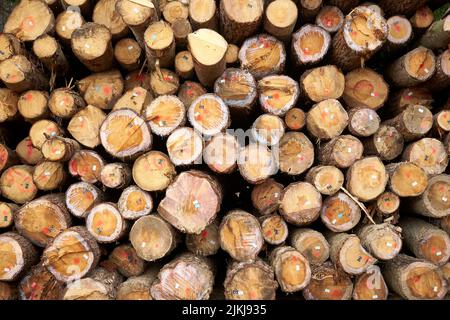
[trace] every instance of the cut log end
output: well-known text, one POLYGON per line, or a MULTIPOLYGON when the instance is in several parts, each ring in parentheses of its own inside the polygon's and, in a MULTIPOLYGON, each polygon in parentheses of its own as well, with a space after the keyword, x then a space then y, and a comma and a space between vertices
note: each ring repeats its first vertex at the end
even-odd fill
POLYGON ((263 215, 271 214, 277 210, 279 206, 279 200, 281 193, 283 189, 283 185, 270 178, 262 183, 255 186, 254 187, 251 195, 253 206, 263 215))
POLYGON ((289 175, 298 175, 304 172, 309 168, 310 168, 314 161, 314 147, 310 140, 303 133, 297 132, 288 132, 283 135, 279 143, 279 167, 280 171, 289 175))
POLYGON ((16 203, 21 204, 25 203, 33 199, 36 195, 38 190, 36 185, 33 180, 33 170, 31 166, 25 165, 16 165, 18 166, 13 166, 5 170, 2 174, 0 178, 0 189, 4 197, 16 203))
POLYGON ((319 12, 316 17, 316 24, 324 29, 330 33, 334 33, 338 31, 341 27, 344 20, 344 16, 342 12, 338 7, 334 6, 324 6, 319 12))
POLYGON ((168 152, 170 159, 173 163, 176 166, 193 164, 201 157, 203 150, 203 141, 201 137, 194 129, 187 127, 182 127, 173 131, 168 138, 166 144, 168 152))
POLYGON ((344 181, 344 176, 341 170, 336 167, 332 166, 317 166, 309 170, 306 177, 306 181, 314 185, 319 192, 325 195, 332 195, 339 191, 343 185, 344 181))
POLYGON ((379 128, 381 120, 377 113, 373 109, 367 108, 358 108, 358 109, 350 111, 348 128, 351 133, 357 136, 362 137, 367 137, 371 136, 377 132, 379 128))
POLYGON ((413 32, 411 24, 407 19, 401 16, 393 16, 386 20, 389 28, 389 32, 387 36, 387 40, 392 43, 397 45, 401 44, 405 44, 409 41, 412 36, 412 32, 413 32))
POLYGON ((7 232, 0 235, 0 251, 2 254, 2 259, 0 259, 0 280, 5 281, 13 281, 17 279, 35 263, 37 259, 37 252, 29 241, 15 232, 7 232))
POLYGON ((329 33, 320 27, 308 24, 306 24, 295 33, 292 35, 292 50, 295 60, 295 62, 298 66, 303 67, 315 64, 321 61, 325 56, 329 50, 331 39, 329 33))
POLYGON ((108 262, 111 262, 123 276, 127 277, 127 278, 139 276, 144 273, 145 269, 145 261, 138 256, 135 249, 129 244, 123 244, 114 248, 110 254, 108 258, 108 262))
POLYGON ((338 100, 332 99, 324 100, 313 106, 307 114, 306 123, 308 131, 315 137, 319 139, 330 139, 336 137, 341 134, 348 124, 348 115, 347 113, 338 100))
POLYGON ((386 223, 376 225, 372 224, 365 225, 358 231, 358 235, 364 247, 376 258, 382 260, 389 260, 395 258, 402 248, 402 240, 400 235, 391 225, 386 223))
POLYGON ((219 223, 214 222, 209 225, 199 234, 187 234, 185 242, 188 250, 196 255, 207 256, 215 255, 220 248, 219 233, 219 223))
POLYGON ((141 188, 146 191, 160 191, 166 189, 168 185, 172 182, 176 175, 176 173, 174 165, 166 154, 158 151, 151 151, 137 158, 133 166, 132 173, 134 182, 141 188))
POLYGON ((72 214, 77 217, 86 217, 92 207, 98 203, 102 199, 102 194, 100 190, 92 184, 85 182, 79 182, 69 186, 66 192, 66 198, 65 202, 67 207, 72 214))
POLYGON ((251 128, 251 134, 254 140, 258 143, 269 146, 273 146, 279 144, 280 140, 284 135, 285 130, 283 120, 277 116, 269 114, 263 114, 256 119, 253 124, 251 128))
POLYGON ((326 198, 323 204, 320 214, 322 221, 327 228, 335 232, 343 232, 347 231, 351 229, 357 225, 361 218, 361 211, 358 205, 348 196, 344 192, 340 192, 335 195, 327 198, 326 198))
POLYGON ((258 81, 259 101, 263 110, 273 115, 282 116, 296 105, 298 99, 300 94, 298 83, 288 76, 280 75, 273 75, 271 76, 267 76, 258 81))
POLYGON ((252 143, 244 148, 239 152, 238 161, 238 165, 240 173, 245 180, 253 184, 257 184, 262 182, 276 172, 278 168, 275 158, 271 151, 266 147, 260 144, 252 143))
POLYGON ((391 164, 387 165, 386 169, 390 174, 390 179, 389 183, 390 187, 395 193, 401 197, 409 197, 418 196, 424 192, 428 184, 428 178, 426 172, 421 168, 413 163, 407 162, 396 164, 391 164))
POLYGON ((302 129, 306 124, 306 115, 304 111, 299 108, 292 108, 285 114, 284 121, 288 129, 292 131, 298 131, 302 129))
POLYGON ((328 243, 324 236, 319 232, 312 229, 302 228, 297 229, 292 233, 290 242, 293 247, 306 257, 311 265, 320 265, 324 263, 329 257, 330 252, 330 248, 328 243))
POLYGON ((206 146, 203 153, 203 159, 210 169, 215 172, 221 174, 227 174, 233 172, 237 167, 237 160, 240 146, 239 145, 236 137, 232 135, 225 133, 220 133, 213 136, 206 146))
POLYGON ((387 300, 388 296, 388 288, 385 282, 382 274, 378 266, 372 266, 372 268, 363 274, 357 277, 354 284, 353 297, 354 300, 387 300))
POLYGON ((195 130, 204 135, 211 136, 220 132, 227 128, 230 123, 230 118, 229 109, 221 98, 213 94, 205 94, 194 100, 188 110, 188 118, 195 130))
POLYGON ((93 151, 89 150, 80 150, 73 155, 69 162, 69 173, 75 177, 79 177, 82 181, 90 183, 95 183, 100 180, 100 175, 102 168, 104 165, 104 161, 98 154, 93 151))
POLYGON ((443 173, 447 165, 449 160, 446 152, 445 147, 442 142, 436 139, 432 138, 423 138, 406 147, 403 153, 403 159, 412 162, 422 168, 426 173, 431 175, 443 173))
POLYGON ((287 239, 288 235, 288 227, 286 223, 281 216, 277 214, 271 215, 266 215, 261 218, 261 224, 262 234, 265 241, 270 244, 275 245, 279 245, 283 243, 287 239))
POLYGON ((133 185, 124 189, 118 201, 118 208, 121 214, 125 219, 134 220, 146 215, 150 214, 153 208, 153 201, 151 195, 147 192, 143 190, 136 186, 133 185))

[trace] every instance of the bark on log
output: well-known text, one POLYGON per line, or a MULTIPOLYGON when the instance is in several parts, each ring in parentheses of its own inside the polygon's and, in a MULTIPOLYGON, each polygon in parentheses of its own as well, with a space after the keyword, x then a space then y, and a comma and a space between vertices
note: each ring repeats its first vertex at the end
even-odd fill
POLYGON ((61 299, 64 289, 64 284, 56 279, 47 269, 40 264, 38 264, 31 269, 20 282, 18 286, 20 298, 22 300, 56 300, 61 299))
POLYGON ((388 223, 384 223, 380 224, 368 224, 358 229, 357 233, 359 238, 361 239, 362 246, 368 250, 375 258, 382 260, 390 260, 396 257, 402 248, 402 238, 398 231, 388 223))
POLYGON ((93 207, 102 202, 103 198, 102 191, 96 187, 92 184, 85 182, 79 182, 73 184, 69 186, 66 192, 65 198, 65 202, 66 206, 70 213, 76 217, 85 218, 93 207))
POLYGON ((218 16, 217 11, 216 1, 212 0, 189 0, 189 18, 192 25, 194 31, 198 29, 205 28, 211 29, 217 31, 219 26, 218 16))
POLYGON ((425 170, 426 174, 432 175, 439 174, 444 172, 449 160, 444 144, 440 141, 436 139, 432 138, 423 138, 410 144, 405 148, 403 152, 402 159, 408 161, 412 162, 420 167, 425 170))
POLYGON ((424 192, 419 196, 411 200, 411 210, 415 213, 423 216, 435 218, 444 218, 450 214, 450 175, 442 174, 431 177, 428 181, 428 185, 424 192))
POLYGON ((146 55, 148 68, 152 71, 157 61, 158 61, 161 68, 171 67, 173 64, 175 56, 175 40, 173 32, 171 26, 167 23, 163 21, 157 21, 149 25, 144 34, 145 48, 146 55))
POLYGON ((82 181, 90 183, 95 183, 100 180, 100 173, 105 163, 103 159, 100 155, 93 151, 89 150, 81 150, 76 152, 70 160, 68 164, 69 169, 69 173, 73 176, 78 178, 82 181))
POLYGON ((142 56, 143 56, 141 47, 137 41, 131 38, 123 38, 116 43, 114 49, 114 56, 117 61, 121 66, 124 69, 128 71, 132 71, 140 68, 142 63, 142 56))
POLYGON ((434 92, 440 91, 441 90, 445 90, 450 84, 450 50, 448 49, 436 58, 436 72, 431 79, 427 81, 424 85, 429 89, 434 92))
POLYGON ((448 44, 448 39, 450 32, 450 15, 447 15, 446 17, 434 22, 427 30, 423 36, 418 40, 418 44, 426 47, 432 50, 444 49, 448 44))
POLYGON ((10 58, 0 62, 0 78, 7 87, 12 90, 19 93, 30 89, 43 90, 48 88, 49 84, 48 80, 44 74, 33 62, 23 55, 15 55, 10 58))
POLYGON ((396 158, 401 154, 403 150, 404 142, 403 136, 395 127, 384 125, 382 124, 378 130, 373 136, 367 138, 363 141, 364 147, 364 155, 373 155, 378 157, 383 160, 388 161, 392 160, 396 158))
POLYGON ((325 57, 330 49, 331 37, 327 31, 318 26, 306 24, 292 35, 291 52, 291 56, 293 56, 294 62, 297 67, 304 69, 319 64, 325 57))
POLYGON ((219 231, 219 225, 216 219, 214 222, 209 225, 199 234, 187 234, 185 240, 186 248, 191 252, 196 255, 205 256, 210 256, 216 254, 220 248, 219 231))
POLYGON ((397 1, 383 0, 379 0, 378 4, 389 17, 396 14, 403 14, 408 16, 412 14, 419 8, 425 4, 429 0, 403 0, 397 1))

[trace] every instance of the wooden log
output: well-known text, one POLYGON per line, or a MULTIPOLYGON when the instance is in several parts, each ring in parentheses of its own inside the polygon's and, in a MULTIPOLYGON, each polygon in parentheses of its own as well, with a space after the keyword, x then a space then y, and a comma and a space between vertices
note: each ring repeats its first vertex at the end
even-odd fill
POLYGON ((147 73, 139 70, 135 70, 127 74, 124 79, 124 90, 129 90, 139 86, 147 90, 151 90, 150 81, 150 74, 147 73))
MULTIPOLYGON (((279 156, 279 169, 280 171, 289 175, 298 175, 304 172, 311 167, 314 161, 314 147, 313 145, 306 135, 300 132, 288 132, 282 136, 282 137, 278 144, 279 156)), ((271 132, 267 133, 271 135, 271 132)))
POLYGON ((0 36, 0 62, 8 59, 14 56, 15 55, 25 55, 28 53, 27 52, 22 42, 14 35, 10 33, 1 33, 0 36))
POLYGON ((407 87, 417 85, 430 79, 436 71, 436 59, 434 53, 427 48, 421 46, 416 48, 399 58, 388 67, 386 74, 397 87, 407 87))
POLYGON ((296 5, 293 1, 275 0, 268 4, 265 10, 264 21, 263 23, 264 31, 276 37, 280 40, 286 43, 290 41, 292 33, 297 21, 298 14, 298 10, 296 5))
POLYGON ((250 134, 252 138, 256 143, 269 146, 274 146, 279 144, 280 140, 284 135, 285 131, 283 120, 279 117, 275 115, 269 114, 263 114, 257 118, 252 125, 250 130, 250 134))
POLYGON ((201 171, 193 170, 180 173, 171 185, 167 188, 165 197, 160 203, 158 207, 158 213, 171 224, 182 232, 199 234, 202 230, 214 220, 221 207, 222 199, 222 192, 221 187, 217 181, 210 175, 201 171), (185 186, 189 186, 187 190, 185 186))
POLYGON ((189 3, 189 19, 192 25, 194 31, 198 29, 205 28, 211 29, 217 31, 219 26, 217 25, 219 24, 217 10, 216 1, 212 0, 190 0, 189 3))
POLYGON ((191 252, 196 255, 205 256, 210 256, 216 254, 220 248, 219 231, 219 225, 216 220, 205 228, 200 234, 187 234, 185 240, 186 248, 191 252))
POLYGON ((106 115, 101 109, 91 105, 88 105, 87 107, 81 110, 74 115, 70 121, 67 127, 68 132, 81 144, 86 147, 93 148, 101 144, 100 137, 100 129, 101 125, 105 119, 106 115))
POLYGON ((14 281, 21 278, 24 273, 28 271, 31 266, 38 260, 38 255, 36 250, 28 240, 15 232, 5 232, 0 235, 0 247, 2 254, 2 258, 0 261, 0 280, 8 282, 14 281))
POLYGON ((140 68, 142 63, 142 50, 138 42, 131 38, 123 38, 116 43, 114 49, 114 56, 116 61, 120 64, 122 68, 128 71, 132 71, 140 68))
POLYGON ((257 184, 262 183, 266 179, 277 172, 278 167, 275 156, 267 147, 256 143, 252 143, 240 150, 238 157, 238 166, 241 176, 248 182, 252 184, 257 184))
POLYGON ((412 105, 421 105, 425 107, 430 108, 434 100, 432 94, 428 89, 423 86, 416 87, 412 87, 400 89, 392 93, 389 98, 387 105, 391 106, 390 107, 390 111, 395 115, 399 113, 404 110, 407 106, 412 105))
POLYGON ((253 262, 249 261, 245 262, 234 262, 228 266, 224 283, 225 293, 225 298, 228 300, 274 300, 278 286, 273 269, 271 266, 259 259, 253 262))
POLYGON ((100 138, 102 145, 108 153, 117 158, 124 159, 135 159, 140 155, 151 149, 152 143, 152 135, 149 127, 145 121, 137 114, 133 110, 121 109, 111 112, 105 119, 100 128, 100 138))
POLYGON ((346 14, 355 7, 357 6, 360 1, 358 0, 329 0, 328 2, 332 5, 337 7, 342 10, 344 14, 346 14))
POLYGON ((234 44, 228 44, 227 49, 225 56, 226 63, 227 67, 236 66, 238 62, 238 59, 239 47, 234 44))
POLYGON ((32 267, 30 271, 23 277, 18 286, 19 294, 21 300, 56 300, 61 299, 64 289, 64 284, 56 279, 47 269, 40 264, 32 267))
POLYGON ((348 125, 348 115, 347 113, 339 101, 334 99, 327 99, 329 100, 324 100, 314 105, 307 114, 306 121, 307 130, 317 139, 331 139, 340 135, 348 125))
POLYGON ((331 61, 338 66, 344 71, 348 71, 362 66, 362 61, 369 59, 382 47, 386 39, 388 32, 388 27, 385 19, 377 12, 367 7, 360 6, 355 8, 346 16, 342 27, 333 38, 330 57, 331 61))
POLYGON ((14 222, 14 217, 15 213, 19 207, 16 204, 12 203, 0 202, 0 228, 7 228, 11 226, 14 222))
MULTIPOLYGON (((18 106, 19 96, 13 91, 9 89, 5 88, 0 88, 0 123, 7 121, 14 120, 18 114, 18 106)), ((0 40, 1 42, 1 37, 0 40)))
POLYGON ((196 74, 201 84, 208 87, 213 86, 214 82, 224 71, 226 67, 225 56, 228 44, 224 38, 218 33, 209 29, 199 29, 188 35, 188 48, 192 55, 196 74))
POLYGON ((130 220, 135 220, 143 216, 150 214, 153 208, 153 200, 151 194, 143 190, 135 185, 131 185, 123 190, 118 201, 117 206, 119 211, 123 218, 130 220))
POLYGON ((46 140, 43 144, 41 148, 42 154, 46 160, 50 161, 54 161, 65 162, 70 160, 76 151, 80 150, 80 146, 79 146, 78 142, 72 139, 60 137, 53 137, 46 140))
POLYGON ((150 289, 151 285, 155 279, 159 270, 156 268, 160 266, 153 266, 144 274, 140 276, 135 277, 131 277, 119 285, 117 289, 117 293, 116 300, 153 300, 150 293, 150 289))
POLYGON ((447 286, 441 272, 436 265, 426 261, 408 256, 404 254, 399 254, 395 259, 386 262, 383 266, 382 272, 388 286, 395 292, 405 299, 412 300, 439 300, 443 298, 447 291, 447 286))
POLYGON ((445 17, 432 23, 432 24, 418 41, 418 45, 419 44, 432 50, 443 49, 447 47, 448 43, 448 39, 450 32, 450 15, 446 15, 445 17))
POLYGON ((112 38, 116 40, 120 39, 126 36, 130 31, 127 25, 124 21, 119 13, 116 9, 116 7, 118 0, 99 0, 95 5, 92 14, 92 22, 100 24, 106 26, 110 30, 112 38))
POLYGON ((391 163, 386 166, 386 170, 389 175, 389 188, 400 197, 413 197, 421 195, 424 192, 428 185, 428 178, 426 172, 420 167, 413 163, 409 162, 402 162, 398 163, 391 163))
POLYGON ((330 244, 330 257, 332 262, 339 268, 351 275, 358 275, 364 273, 373 265, 377 262, 377 259, 375 258, 362 247, 360 239, 355 234, 339 233, 329 235, 328 240, 330 244))
POLYGON ((152 297, 156 300, 207 300, 212 291, 214 280, 214 270, 211 262, 203 257, 197 256, 190 253, 185 253, 172 260, 160 270, 157 278, 153 283, 150 290, 152 297))
POLYGON ((75 10, 80 13, 84 16, 87 17, 91 16, 93 7, 92 6, 93 4, 91 0, 61 0, 62 7, 68 10, 72 9, 75 10))
POLYGON ((342 169, 351 167, 356 161, 360 160, 363 156, 363 145, 361 141, 357 138, 353 136, 349 135, 342 135, 336 137, 332 139, 324 145, 319 148, 319 156, 318 154, 319 162, 323 165, 330 165, 335 166, 342 169))
POLYGON ((108 72, 94 73, 78 81, 77 86, 78 90, 88 105, 91 105, 101 109, 111 109, 114 104, 122 94, 124 89, 124 81, 119 71, 117 70, 106 71, 108 72))
POLYGON ((89 150, 81 150, 76 152, 70 160, 68 164, 69 169, 69 173, 73 176, 78 178, 82 181, 90 183, 95 183, 100 180, 100 173, 105 163, 102 157, 97 153, 93 151, 89 150))
POLYGON ((259 222, 260 220, 262 234, 265 242, 272 245, 279 245, 284 243, 287 238, 289 233, 287 224, 281 216, 277 214, 267 214, 260 217, 259 222))
POLYGON ((55 38, 47 34, 45 34, 37 38, 33 43, 33 52, 37 57, 44 65, 48 70, 56 75, 61 75, 69 71, 69 64, 59 44, 55 38))
POLYGON ((259 100, 261 107, 265 112, 278 116, 282 116, 293 107, 295 106, 300 95, 300 91, 298 83, 290 77, 283 75, 271 75, 265 77, 258 81, 259 100))
POLYGON ((21 2, 15 6, 11 13, 6 20, 4 25, 3 32, 7 33, 11 33, 17 37, 21 41, 32 41, 44 34, 53 32, 55 20, 53 13, 44 1, 32 0, 21 1, 21 2))
POLYGON ((305 181, 313 185, 321 194, 326 195, 332 195, 339 191, 343 185, 344 181, 344 176, 341 170, 334 166, 315 166, 309 170, 305 178, 305 181))
POLYGON ((57 17, 55 23, 55 32, 59 39, 64 45, 66 47, 70 47, 71 41, 71 37, 74 31, 82 26, 85 22, 83 17, 79 10, 75 10, 72 6, 72 8, 68 8, 60 13, 57 17))
POLYGON ((29 137, 26 137, 26 138, 22 140, 18 143, 16 147, 15 152, 18 157, 23 164, 32 165, 39 163, 44 159, 43 155, 40 150, 34 147, 29 137))
POLYGON ((166 256, 176 247, 179 242, 179 235, 173 227, 158 215, 148 215, 139 218, 132 226, 129 237, 133 247, 140 258, 146 261, 153 261, 166 256))
POLYGON ((147 106, 153 101, 153 97, 152 93, 148 90, 139 86, 130 89, 125 92, 117 101, 114 105, 112 110, 125 109, 130 109, 134 111, 139 115, 143 115, 146 106, 147 106))
POLYGON ((436 72, 431 79, 427 81, 424 85, 432 91, 435 92, 443 90, 450 85, 450 50, 448 49, 440 54, 436 59, 436 72))
POLYGON ((346 189, 360 201, 369 201, 376 198, 384 191, 388 181, 388 175, 384 165, 378 157, 367 157, 357 161, 351 166, 347 172, 346 181, 346 189))
POLYGON ((239 152, 240 146, 236 137, 230 134, 226 133, 218 133, 211 138, 207 143, 205 148, 203 152, 203 160, 213 172, 220 174, 229 174, 237 169, 237 160, 239 152))
POLYGON ((303 69, 316 65, 322 61, 327 54, 330 48, 331 38, 328 32, 320 27, 310 24, 306 24, 292 35, 291 50, 291 55, 296 66, 303 69))
POLYGON ((362 274, 357 276, 354 283, 353 295, 352 296, 353 300, 387 300, 389 291, 379 267, 374 264, 369 270, 362 274))
POLYGON ((85 182, 78 182, 69 186, 65 194, 65 202, 66 206, 70 213, 76 217, 85 218, 92 208, 103 201, 103 195, 100 189, 99 189, 92 184, 85 182))
POLYGON ((3 197, 12 201, 18 204, 23 204, 27 202, 32 200, 36 196, 37 192, 37 188, 33 181, 33 167, 26 165, 15 165, 5 170, 2 174, 0 178, 0 190, 3 197))
POLYGON ((310 284, 303 290, 303 295, 306 300, 350 300, 352 295, 353 288, 353 284, 350 278, 347 274, 341 272, 329 262, 325 262, 324 264, 312 266, 312 272, 310 284))
POLYGON ((49 97, 48 102, 48 107, 52 114, 58 117, 65 119, 72 118, 78 111, 86 106, 86 104, 82 97, 76 92, 68 88, 59 88, 52 91, 49 97))
POLYGON ((85 227, 77 226, 61 231, 45 249, 42 256, 42 263, 53 275, 58 281, 68 282, 80 279, 95 268, 99 261, 100 251, 98 244, 85 227))
POLYGON ((349 108, 368 108, 376 110, 382 107, 386 102, 389 92, 388 86, 382 76, 371 69, 367 68, 362 68, 353 70, 345 75, 345 88, 342 97, 349 108))
POLYGON ((253 114, 255 107, 258 93, 257 92, 256 82, 253 76, 249 71, 238 68, 227 68, 220 77, 218 77, 214 84, 214 93, 221 98, 228 107, 230 111, 233 122, 243 122, 242 118, 247 117, 253 114))
POLYGON ((181 84, 177 94, 178 98, 182 101, 185 107, 185 108, 189 108, 192 102, 200 96, 207 93, 206 89, 199 83, 197 82, 190 81, 186 81, 181 84))
POLYGON ((299 131, 305 127, 306 123, 306 115, 304 111, 299 108, 291 108, 290 110, 286 112, 284 119, 287 128, 292 131, 299 131))
POLYGON ((380 158, 380 159, 389 161, 395 159, 402 153, 404 144, 404 139, 402 134, 394 127, 382 124, 381 124, 377 132, 371 137, 367 138, 363 141, 364 147, 364 155, 374 155, 380 158))
POLYGON ((410 19, 411 24, 414 30, 417 34, 423 34, 431 25, 434 21, 434 17, 433 12, 429 6, 425 5, 416 10, 414 14, 410 19))
POLYGON ((264 240, 260 225, 257 219, 252 215, 242 210, 239 209, 228 212, 223 219, 219 228, 219 237, 221 248, 229 254, 234 259, 238 261, 254 261, 261 250, 264 243, 264 240))
POLYGON ((316 17, 315 23, 320 27, 330 33, 334 33, 338 31, 342 26, 344 19, 344 15, 339 7, 335 6, 323 6, 319 12, 316 17))
POLYGON ((426 217, 439 218, 444 218, 450 214, 450 175, 442 174, 431 177, 428 181, 428 185, 424 192, 419 196, 412 199, 410 208, 415 213, 426 217))
POLYGON ((1 143, 0 144, 0 172, 16 164, 18 164, 19 160, 14 151, 8 148, 5 144, 1 143))
POLYGON ((223 131, 229 126, 231 121, 228 107, 220 97, 214 94, 205 94, 193 101, 187 112, 187 117, 190 123, 197 132, 202 135, 211 136, 223 131))
POLYGON ((188 40, 188 35, 193 32, 193 30, 189 20, 185 19, 176 19, 172 24, 171 26, 174 34, 176 44, 176 48, 181 50, 181 49, 185 50, 187 48, 188 40))
POLYGON ((49 138, 62 135, 62 130, 57 123, 50 120, 39 120, 32 125, 29 132, 29 136, 34 147, 40 149, 45 141, 49 138))
POLYGON ((37 246, 44 247, 50 243, 58 234, 71 226, 72 221, 69 213, 65 205, 63 194, 49 194, 29 202, 20 208, 16 213, 14 218, 15 227, 21 235, 25 237, 31 242, 37 246))
POLYGON ((380 126, 381 119, 378 115, 375 110, 368 108, 357 108, 349 110, 349 119, 348 128, 349 132, 356 136, 361 137, 367 137, 371 136, 377 132, 380 126))
POLYGON ((419 1, 403 0, 394 2, 387 0, 382 0, 377 3, 389 17, 390 16, 398 14, 412 15, 417 9, 426 4, 427 0, 417 0, 419 1))
POLYGON ((279 203, 280 201, 279 211, 286 221, 297 226, 304 226, 310 224, 319 218, 321 206, 322 206, 322 198, 320 193, 316 190, 314 186, 306 182, 296 182, 288 185, 283 191, 280 197, 279 203))
POLYGON ((135 160, 132 170, 133 179, 137 186, 146 191, 161 191, 166 189, 173 181, 176 175, 175 167, 167 155, 158 151, 151 151, 146 153, 135 160))
POLYGON ((381 224, 368 224, 358 229, 357 234, 361 241, 362 246, 368 250, 375 258, 382 260, 390 260, 396 257, 402 247, 402 239, 399 232, 389 223, 383 223, 381 224))
POLYGON ((107 261, 111 263, 116 268, 119 273, 128 278, 132 277, 136 277, 142 275, 145 270, 145 261, 138 256, 135 249, 131 246, 133 245, 127 243, 118 246, 113 249, 109 256, 107 261))
POLYGON ((343 192, 338 192, 338 193, 325 199, 322 207, 320 211, 320 216, 323 223, 327 228, 334 232, 343 232, 348 231, 353 228, 357 225, 361 218, 361 211, 359 207, 356 202, 343 192))
POLYGON ((179 83, 180 81, 178 75, 174 72, 168 69, 160 69, 157 62, 155 69, 150 74, 150 86, 152 91, 155 96, 168 95, 175 95, 179 87, 179 83))
POLYGON ((375 208, 376 212, 375 221, 380 220, 383 222, 388 222, 393 224, 397 224, 399 217, 398 211, 400 206, 400 199, 394 192, 386 191, 379 196, 376 201, 375 208))
POLYGON ((432 138, 423 138, 410 144, 405 148, 403 152, 402 159, 408 161, 412 162, 420 167, 425 170, 426 174, 432 175, 439 174, 444 172, 449 160, 447 153, 444 146, 442 142, 436 139, 432 138))
POLYGON ((175 70, 178 76, 182 78, 183 79, 190 79, 193 77, 194 73, 194 66, 192 56, 189 51, 180 51, 175 57, 175 70))
POLYGON ((345 78, 341 71, 332 65, 328 65, 311 69, 303 73, 300 79, 300 86, 302 94, 307 99, 316 102, 321 102, 325 100, 338 99, 342 96, 345 86, 345 78))
POLYGON ((436 265, 441 266, 448 262, 450 255, 450 237, 446 232, 435 226, 420 219, 409 217, 400 220, 399 225, 402 229, 405 245, 417 258, 429 261, 436 265))
POLYGON ((105 25, 88 22, 73 31, 71 38, 71 47, 76 57, 92 72, 102 72, 110 69, 114 59, 113 48, 111 43, 112 37, 110 30, 105 25))
POLYGON ((412 26, 409 20, 405 17, 396 15, 391 17, 387 20, 389 31, 386 42, 385 47, 382 49, 388 54, 394 55, 403 50, 412 40, 414 35, 412 26))
POLYGON ((281 193, 283 190, 283 185, 277 182, 274 179, 270 178, 259 184, 255 185, 252 190, 251 197, 252 203, 254 208, 262 215, 268 215, 278 210, 279 204, 279 200, 281 193))
POLYGON ((184 125, 186 118, 186 113, 184 105, 180 99, 175 96, 169 95, 162 95, 154 100, 144 108, 143 115, 150 127, 152 132, 159 136, 166 137, 177 128, 184 125))
POLYGON ((145 49, 147 60, 148 68, 152 70, 157 60, 159 61, 159 66, 162 68, 170 67, 173 65, 175 54, 175 40, 174 35, 172 29, 168 23, 163 21, 157 21, 150 24, 146 30, 144 34, 145 49))
POLYGON ((17 300, 18 298, 18 291, 16 286, 15 283, 4 282, 0 282, 0 300, 17 300))
POLYGON ((249 70, 257 80, 269 75, 283 73, 286 60, 286 54, 284 44, 273 36, 266 34, 260 34, 245 40, 240 49, 238 55, 241 66, 241 68, 249 70))
POLYGON ((189 11, 188 7, 181 2, 179 1, 169 1, 163 8, 162 13, 164 20, 168 22, 169 24, 173 24, 177 19, 187 19, 189 16, 189 11))
POLYGON ((280 246, 273 250, 270 255, 269 260, 274 270, 277 281, 280 285, 280 289, 284 292, 290 293, 299 291, 305 288, 309 283, 311 279, 311 269, 308 260, 299 252, 295 248, 288 246, 280 246))
POLYGON ((169 136, 166 142, 167 151, 171 161, 175 166, 188 165, 194 164, 201 160, 201 156, 203 151, 203 145, 204 143, 202 138, 194 129, 187 127, 181 127, 174 130, 169 136))
POLYGON ((105 165, 102 169, 100 174, 100 178, 102 183, 105 187, 118 189, 122 189, 128 186, 132 180, 131 171, 130 167, 126 163, 116 162, 114 163, 110 163, 105 165))
POLYGON ((243 41, 243 40, 256 33, 262 22, 264 11, 264 4, 262 0, 247 0, 239 2, 235 2, 230 0, 222 0, 220 3, 219 13, 220 11, 220 29, 225 38, 229 43, 233 43, 239 46, 243 41))
POLYGON ((19 93, 27 90, 34 89, 38 90, 43 89, 43 90, 48 88, 48 80, 44 74, 33 62, 23 55, 15 55, 10 58, 0 62, 0 78, 6 86, 8 88, 19 93))
POLYGON ((328 243, 324 236, 319 232, 315 230, 307 228, 299 228, 294 230, 290 237, 290 242, 291 246, 297 250, 308 260, 311 265, 323 265, 329 257, 329 252, 330 248, 328 243))
POLYGON ((93 206, 86 217, 86 228, 99 243, 112 243, 117 241, 125 235, 128 225, 121 215, 115 204, 108 202, 103 202, 93 206))
POLYGON ((67 174, 62 163, 58 162, 48 161, 44 161, 35 166, 33 173, 33 179, 34 183, 39 190, 44 191, 50 191, 55 190, 62 187, 67 177, 67 174))

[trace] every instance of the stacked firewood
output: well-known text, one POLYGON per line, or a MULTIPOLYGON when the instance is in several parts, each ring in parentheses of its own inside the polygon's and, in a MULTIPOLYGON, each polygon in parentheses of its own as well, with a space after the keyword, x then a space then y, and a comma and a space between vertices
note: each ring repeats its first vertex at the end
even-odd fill
POLYGON ((447 294, 450 277, 450 177, 447 170, 450 151, 450 17, 445 0, 382 0, 372 3, 355 0, 179 0, 22 0, 6 19, 0 41, 0 299, 118 299, 286 299, 330 300, 443 299, 447 294))

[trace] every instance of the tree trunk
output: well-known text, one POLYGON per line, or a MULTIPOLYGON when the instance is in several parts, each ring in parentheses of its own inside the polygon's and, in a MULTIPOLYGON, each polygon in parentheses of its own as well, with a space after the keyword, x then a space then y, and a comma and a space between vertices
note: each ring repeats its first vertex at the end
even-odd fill
POLYGON ((171 26, 167 23, 163 21, 157 21, 149 25, 144 34, 145 48, 146 55, 148 68, 152 71, 157 60, 161 68, 164 68, 173 66, 175 55, 175 38, 171 26))

